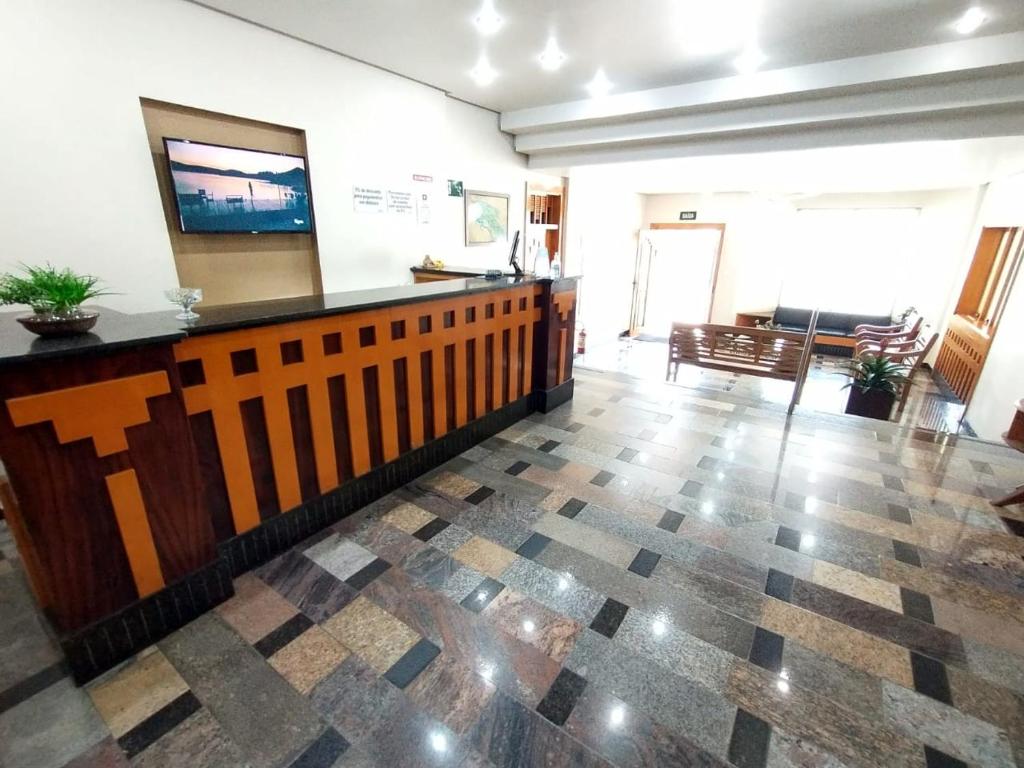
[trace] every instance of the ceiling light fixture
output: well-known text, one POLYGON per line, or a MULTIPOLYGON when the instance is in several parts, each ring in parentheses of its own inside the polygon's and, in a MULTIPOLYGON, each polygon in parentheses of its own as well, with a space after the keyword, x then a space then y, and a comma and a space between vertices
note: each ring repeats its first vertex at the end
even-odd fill
POLYGON ((482 35, 489 36, 494 34, 500 29, 504 22, 504 20, 497 12, 493 4, 493 0, 484 0, 481 8, 474 20, 474 24, 478 30, 482 35))
POLYGON ((955 22, 954 27, 957 32, 964 35, 969 35, 976 31, 987 19, 985 12, 979 6, 975 6, 970 8, 955 22))
POLYGON ((751 74, 757 71, 765 62, 768 58, 756 47, 749 47, 734 60, 734 65, 741 74, 751 74))
POLYGON ((550 71, 554 71, 560 68, 566 57, 565 53, 559 49, 555 36, 553 34, 548 40, 545 48, 539 56, 539 61, 543 69, 550 71))
POLYGON ((498 72, 491 66, 487 58, 486 54, 481 54, 480 58, 473 69, 469 73, 476 84, 481 87, 486 87, 493 83, 498 76, 498 72))
POLYGON ((592 97, 599 98, 607 95, 610 91, 612 87, 612 83, 608 79, 604 72, 603 68, 599 68, 596 72, 593 79, 585 87, 592 97))

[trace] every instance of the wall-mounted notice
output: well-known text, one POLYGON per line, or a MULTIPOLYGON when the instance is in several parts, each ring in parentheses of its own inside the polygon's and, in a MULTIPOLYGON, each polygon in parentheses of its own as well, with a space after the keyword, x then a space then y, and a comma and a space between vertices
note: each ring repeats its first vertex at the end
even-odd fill
POLYGON ((414 212, 412 192, 388 190, 387 195, 387 208, 389 213, 401 215, 412 215, 414 212))
POLYGON ((384 213, 386 209, 384 191, 380 189, 368 188, 357 186, 353 186, 353 199, 354 211, 360 213, 384 213))
POLYGON ((430 210, 431 196, 429 191, 425 190, 417 193, 416 208, 417 206, 417 220, 419 224, 429 224, 431 216, 430 210))

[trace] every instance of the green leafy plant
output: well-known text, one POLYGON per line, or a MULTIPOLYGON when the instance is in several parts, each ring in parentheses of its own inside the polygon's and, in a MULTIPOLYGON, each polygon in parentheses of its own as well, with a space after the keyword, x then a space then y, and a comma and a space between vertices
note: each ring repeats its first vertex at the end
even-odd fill
POLYGON ((35 312, 45 313, 64 314, 75 311, 85 301, 109 293, 100 287, 100 280, 93 276, 76 274, 68 268, 58 269, 48 264, 44 268, 22 265, 23 275, 7 273, 0 276, 0 304, 28 304, 35 312))
POLYGON ((884 355, 874 356, 866 354, 857 359, 851 361, 843 373, 852 379, 842 388, 855 387, 865 393, 873 390, 886 392, 895 395, 900 385, 907 381, 907 367, 899 364, 884 355))

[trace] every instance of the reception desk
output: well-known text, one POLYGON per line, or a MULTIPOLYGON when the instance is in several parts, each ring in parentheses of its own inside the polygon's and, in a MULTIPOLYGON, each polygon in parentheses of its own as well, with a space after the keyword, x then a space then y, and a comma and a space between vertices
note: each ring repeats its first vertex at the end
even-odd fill
POLYGON ((14 495, 4 507, 33 589, 58 634, 76 679, 86 681, 232 595, 232 579, 536 410, 546 411, 570 399, 577 280, 467 279, 208 309, 194 325, 184 328, 173 312, 135 315, 104 311, 94 333, 65 340, 35 340, 8 315, 0 316, 0 451, 14 495))

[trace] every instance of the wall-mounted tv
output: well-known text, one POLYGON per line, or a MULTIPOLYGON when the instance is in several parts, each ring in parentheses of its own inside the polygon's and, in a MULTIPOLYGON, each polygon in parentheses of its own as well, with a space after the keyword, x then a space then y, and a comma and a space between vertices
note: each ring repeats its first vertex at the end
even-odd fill
POLYGON ((187 233, 308 233, 313 231, 312 212, 305 157, 225 146, 166 137, 163 141, 170 170, 181 231, 187 233))

